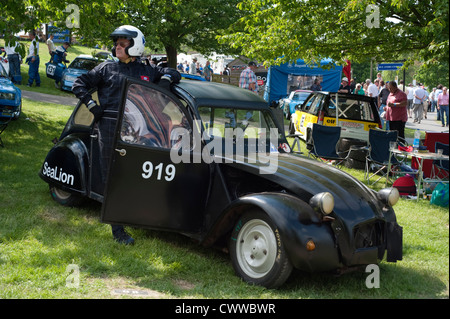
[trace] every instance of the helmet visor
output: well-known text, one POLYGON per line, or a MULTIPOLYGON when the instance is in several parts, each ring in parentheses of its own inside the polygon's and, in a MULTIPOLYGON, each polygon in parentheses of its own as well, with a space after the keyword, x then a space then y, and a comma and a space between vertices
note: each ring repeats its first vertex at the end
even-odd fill
POLYGON ((131 39, 136 37, 138 36, 138 32, 137 31, 129 30, 125 28, 117 28, 117 29, 113 31, 110 35, 110 37, 114 42, 119 38, 127 38, 131 39))

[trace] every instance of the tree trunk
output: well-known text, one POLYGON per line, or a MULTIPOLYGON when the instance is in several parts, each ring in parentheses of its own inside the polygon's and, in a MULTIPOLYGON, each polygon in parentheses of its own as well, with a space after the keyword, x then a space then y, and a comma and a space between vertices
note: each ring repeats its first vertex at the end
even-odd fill
POLYGON ((174 47, 169 45, 165 47, 168 62, 168 66, 176 69, 177 63, 177 49, 174 47))

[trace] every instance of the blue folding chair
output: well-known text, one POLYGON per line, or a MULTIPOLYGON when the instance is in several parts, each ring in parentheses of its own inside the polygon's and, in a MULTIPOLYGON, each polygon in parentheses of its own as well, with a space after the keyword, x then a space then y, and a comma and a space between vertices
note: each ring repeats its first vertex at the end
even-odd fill
POLYGON ((318 159, 322 161, 333 161, 334 166, 340 165, 346 159, 339 155, 337 151, 341 133, 341 127, 337 126, 326 126, 314 123, 311 134, 311 138, 312 146, 310 150, 308 155, 314 158, 318 159))
POLYGON ((365 177, 369 186, 374 184, 384 177, 386 178, 386 186, 389 181, 389 175, 392 174, 399 173, 398 169, 400 168, 405 158, 399 159, 389 151, 390 142, 398 142, 398 131, 389 131, 374 129, 369 129, 369 139, 368 154, 366 158, 365 177), (377 176, 379 177, 371 183, 370 178, 377 176), (388 169, 389 163, 390 161, 391 168, 390 173, 388 169))
MULTIPOLYGON (((449 177, 449 161, 447 160, 435 160, 433 161, 431 177, 433 179, 439 179, 441 180, 449 177)), ((435 151, 436 153, 438 149, 443 149, 443 155, 449 155, 449 144, 445 144, 440 142, 436 142, 435 145, 435 151)))

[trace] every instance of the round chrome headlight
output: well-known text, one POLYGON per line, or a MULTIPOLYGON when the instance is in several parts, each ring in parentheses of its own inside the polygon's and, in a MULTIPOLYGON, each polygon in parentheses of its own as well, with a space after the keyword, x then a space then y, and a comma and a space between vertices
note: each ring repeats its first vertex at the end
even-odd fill
POLYGON ((380 198, 385 205, 394 206, 398 201, 400 197, 400 195, 397 188, 393 187, 389 188, 386 188, 382 189, 379 191, 378 192, 380 198))
POLYGON ((317 210, 321 212, 322 214, 327 215, 331 213, 333 211, 334 207, 334 198, 332 194, 328 192, 323 192, 315 195, 311 198, 309 203, 314 208, 312 209, 317 210))

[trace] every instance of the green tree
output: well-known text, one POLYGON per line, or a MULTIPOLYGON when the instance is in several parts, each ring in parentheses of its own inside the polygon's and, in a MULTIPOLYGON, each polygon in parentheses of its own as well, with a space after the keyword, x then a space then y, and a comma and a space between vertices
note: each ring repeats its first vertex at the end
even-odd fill
POLYGON ((242 15, 241 11, 237 9, 238 0, 124 0, 118 1, 110 0, 92 3, 84 0, 80 8, 80 25, 79 34, 83 36, 83 43, 90 45, 108 42, 110 33, 118 26, 126 24, 136 26, 144 33, 146 40, 146 46, 152 49, 164 49, 168 57, 169 65, 175 68, 177 52, 187 47, 205 54, 209 54, 214 51, 220 53, 232 53, 230 46, 219 44, 216 36, 226 29, 242 15), (110 6, 105 8, 107 2, 110 6))
POLYGON ((228 33, 220 37, 220 42, 229 44, 236 47, 242 47, 242 54, 264 62, 268 65, 291 61, 300 57, 310 63, 318 61, 323 57, 329 57, 342 64, 348 59, 353 62, 363 62, 373 58, 377 61, 397 60, 401 54, 407 52, 412 53, 405 66, 415 60, 431 63, 435 61, 447 61, 449 57, 449 33, 448 13, 449 5, 447 0, 419 1, 411 0, 329 0, 243 0, 238 7, 248 13, 229 29, 228 33))

